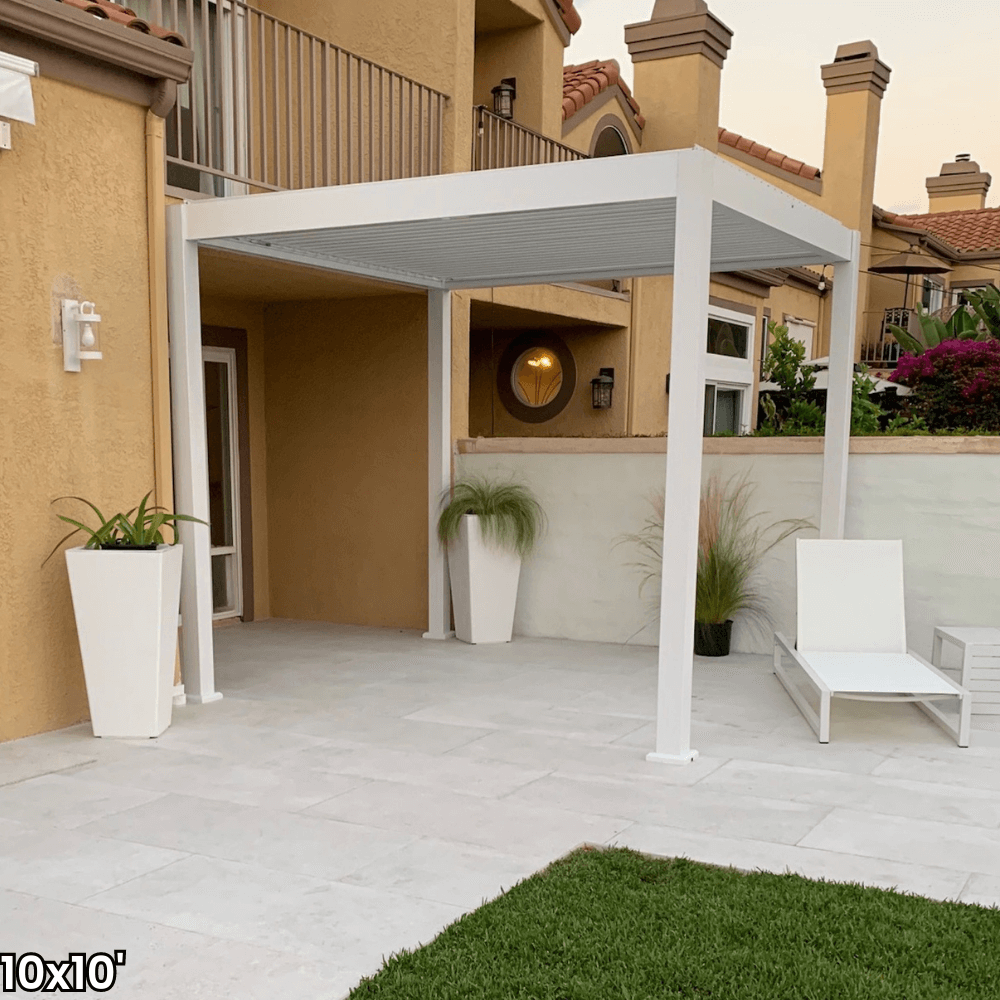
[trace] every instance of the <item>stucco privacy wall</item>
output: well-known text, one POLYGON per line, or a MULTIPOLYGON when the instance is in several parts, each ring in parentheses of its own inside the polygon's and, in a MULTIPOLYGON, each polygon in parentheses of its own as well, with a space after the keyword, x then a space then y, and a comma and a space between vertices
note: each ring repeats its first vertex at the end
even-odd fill
POLYGON ((275 304, 265 307, 264 377, 265 381, 270 608, 274 617, 382 626, 427 627, 427 300, 425 295, 406 295, 275 304))
MULTIPOLYGON (((637 559, 634 548, 613 544, 624 533, 638 532, 651 508, 646 498, 664 489, 664 454, 460 454, 460 472, 514 477, 534 489, 548 515, 548 529, 535 552, 523 565, 514 632, 520 635, 656 645, 656 590, 651 585, 642 600, 636 595, 641 573, 626 564, 637 559)), ((1000 454, 853 454, 850 461, 846 538, 903 539, 908 642, 921 654, 930 655, 933 627, 940 624, 1000 625, 1000 523, 994 502, 1000 487, 1000 454)), ((750 509, 769 513, 757 522, 763 527, 785 517, 808 518, 819 525, 822 454, 704 455, 704 476, 718 471, 723 478, 748 472, 757 486, 750 509)), ((760 568, 761 589, 771 604, 776 629, 795 635, 794 538, 773 549, 760 568)), ((736 623, 733 636, 735 651, 765 654, 772 651, 767 639, 736 623)), ((805 531, 801 537, 818 537, 818 531, 805 531)))
MULTIPOLYGON (((12 150, 0 153, 0 283, 4 296, 4 348, 0 356, 0 549, 4 554, 0 598, 0 741, 68 725, 89 717, 64 557, 56 556, 41 570, 40 563, 69 528, 56 518, 50 500, 71 493, 91 499, 107 513, 134 505, 154 484, 144 108, 41 77, 32 81, 37 125, 12 124, 12 150), (94 301, 103 320, 98 330, 104 361, 84 361, 81 373, 65 373, 53 310, 59 295, 94 301), (67 177, 90 181, 67 184, 67 177)), ((87 513, 81 505, 63 504, 70 517, 87 513)))

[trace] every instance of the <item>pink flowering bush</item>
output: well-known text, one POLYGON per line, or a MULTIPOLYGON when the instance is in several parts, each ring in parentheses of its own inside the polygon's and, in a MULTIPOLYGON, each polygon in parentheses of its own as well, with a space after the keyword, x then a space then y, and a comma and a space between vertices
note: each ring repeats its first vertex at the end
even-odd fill
POLYGON ((989 433, 1000 433, 1000 340, 993 339, 985 341, 963 340, 947 340, 917 356, 907 353, 901 356, 891 380, 914 390, 908 400, 910 414, 924 418, 931 431, 967 428, 989 433))

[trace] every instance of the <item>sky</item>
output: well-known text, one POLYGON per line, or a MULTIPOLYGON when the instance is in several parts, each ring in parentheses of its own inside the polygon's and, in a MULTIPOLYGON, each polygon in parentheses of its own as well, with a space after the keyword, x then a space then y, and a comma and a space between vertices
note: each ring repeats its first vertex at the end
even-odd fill
MULTIPOLYGON (((838 45, 871 38, 893 73, 883 101, 875 202, 885 210, 902 213, 927 211, 926 178, 938 174, 943 163, 953 161, 957 153, 969 153, 994 180, 987 202, 988 208, 1000 205, 1000 0, 836 0, 821 4, 814 0, 708 0, 710 10, 735 33, 723 73, 720 125, 815 166, 823 166, 825 97, 819 66, 833 61, 838 45)), ((632 68, 623 36, 623 25, 649 19, 655 0, 575 0, 584 23, 566 54, 566 63, 617 58, 627 82, 632 84, 632 68)))

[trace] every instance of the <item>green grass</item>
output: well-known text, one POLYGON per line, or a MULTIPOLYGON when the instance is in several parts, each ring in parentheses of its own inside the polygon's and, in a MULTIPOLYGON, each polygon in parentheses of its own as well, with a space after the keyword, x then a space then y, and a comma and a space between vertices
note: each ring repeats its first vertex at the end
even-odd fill
POLYGON ((377 975, 365 979, 350 993, 350 1000, 648 1000, 659 998, 697 998, 703 1000, 995 1000, 1000 994, 1000 911, 854 885, 811 881, 793 874, 742 873, 680 859, 654 860, 622 847, 600 851, 582 847, 456 922, 425 947, 391 957, 377 975))

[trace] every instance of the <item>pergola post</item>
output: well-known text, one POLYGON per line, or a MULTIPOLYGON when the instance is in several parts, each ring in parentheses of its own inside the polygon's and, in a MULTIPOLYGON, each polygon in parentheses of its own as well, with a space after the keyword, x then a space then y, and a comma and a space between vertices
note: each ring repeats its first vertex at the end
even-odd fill
POLYGON ((857 312, 861 250, 861 233, 854 231, 852 237, 850 261, 835 265, 832 301, 831 328, 820 520, 820 537, 824 539, 844 539, 845 526, 857 312))
MULTIPOLYGON (((196 517, 206 522, 210 520, 207 439, 201 331, 198 246, 187 238, 186 204, 167 208, 167 257, 175 511, 196 517)), ((212 577, 210 551, 210 529, 206 523, 178 522, 178 535, 184 550, 181 592, 181 667, 187 702, 206 703, 223 698, 215 689, 214 670, 212 577)))
POLYGON ((445 551, 438 539, 437 526, 441 496, 451 485, 451 379, 452 297, 450 291, 431 289, 428 293, 428 630, 423 637, 427 639, 444 640, 451 635, 451 612, 449 582, 445 551))
POLYGON ((671 388, 669 400, 660 611, 656 748, 646 760, 675 764, 688 763, 698 756, 690 745, 695 599, 704 425, 707 336, 712 234, 712 172, 704 170, 696 159, 682 160, 678 169, 671 334, 671 388))

